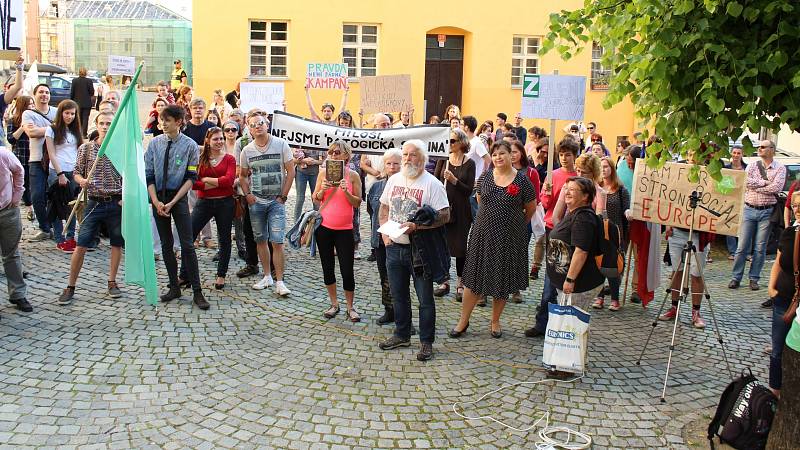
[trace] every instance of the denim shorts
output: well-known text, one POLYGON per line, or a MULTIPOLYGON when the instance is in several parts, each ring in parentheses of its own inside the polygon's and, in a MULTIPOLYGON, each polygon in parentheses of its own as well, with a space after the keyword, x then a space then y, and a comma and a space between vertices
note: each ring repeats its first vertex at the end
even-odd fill
POLYGON ((85 215, 78 234, 77 245, 83 247, 88 247, 92 246, 93 241, 98 234, 100 225, 105 223, 110 239, 110 245, 113 247, 124 247, 124 242, 121 232, 121 207, 117 201, 99 202, 90 199, 88 202, 84 211, 85 215))
POLYGON ((249 206, 250 218, 255 241, 260 242, 267 241, 275 243, 283 244, 284 240, 286 224, 285 211, 285 205, 276 200, 272 200, 265 202, 259 200, 254 204, 249 206))

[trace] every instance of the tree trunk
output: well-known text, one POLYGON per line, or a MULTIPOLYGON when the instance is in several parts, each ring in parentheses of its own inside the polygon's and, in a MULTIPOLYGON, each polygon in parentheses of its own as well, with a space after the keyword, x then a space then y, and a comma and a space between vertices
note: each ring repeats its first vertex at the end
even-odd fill
POLYGON ((782 371, 783 375, 781 397, 776 415, 772 425, 766 449, 771 450, 797 450, 800 446, 800 354, 787 345, 784 349, 782 356, 782 371))

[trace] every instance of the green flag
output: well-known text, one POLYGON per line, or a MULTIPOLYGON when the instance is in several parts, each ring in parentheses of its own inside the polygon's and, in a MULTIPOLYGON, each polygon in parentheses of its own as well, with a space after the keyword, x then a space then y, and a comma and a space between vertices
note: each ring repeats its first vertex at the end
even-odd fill
POLYGON ((157 304, 158 296, 151 224, 152 211, 150 206, 145 175, 143 136, 139 122, 135 86, 142 66, 140 65, 123 97, 120 107, 98 152, 98 158, 105 154, 123 178, 122 234, 125 240, 125 283, 140 285, 144 289, 147 302, 153 305, 157 304))

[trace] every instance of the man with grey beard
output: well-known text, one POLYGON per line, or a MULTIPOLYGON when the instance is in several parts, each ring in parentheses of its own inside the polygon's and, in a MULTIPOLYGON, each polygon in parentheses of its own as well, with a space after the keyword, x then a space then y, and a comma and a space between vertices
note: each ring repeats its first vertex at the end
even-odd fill
MULTIPOLYGON (((420 349, 416 356, 419 361, 426 361, 432 357, 435 334, 435 306, 433 294, 433 282, 437 277, 437 263, 441 260, 435 251, 422 253, 425 270, 416 270, 411 257, 418 248, 412 248, 412 240, 416 241, 421 235, 444 225, 449 221, 449 205, 445 189, 442 183, 424 169, 428 159, 426 146, 421 140, 409 140, 402 146, 402 170, 388 179, 380 201, 379 222, 383 225, 390 220, 399 223, 401 228, 406 228, 405 234, 393 238, 383 233, 382 238, 386 247, 386 262, 391 294, 393 298, 396 328, 393 335, 379 345, 384 350, 410 346, 411 326, 411 305, 409 279, 413 278, 414 287, 419 301, 420 349), (429 225, 420 225, 410 220, 424 207, 437 213, 429 225)), ((445 250, 445 256, 449 268, 449 256, 445 250)))

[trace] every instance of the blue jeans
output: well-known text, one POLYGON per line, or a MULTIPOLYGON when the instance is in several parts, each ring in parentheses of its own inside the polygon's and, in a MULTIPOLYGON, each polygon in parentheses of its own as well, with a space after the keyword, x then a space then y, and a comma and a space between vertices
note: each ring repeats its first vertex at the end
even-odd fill
POLYGON ((769 374, 769 386, 774 389, 781 389, 782 383, 782 355, 785 345, 786 338, 792 325, 787 325, 783 320, 783 315, 787 309, 791 300, 777 296, 773 300, 772 325, 772 351, 770 355, 769 374))
POLYGON ((769 220, 773 210, 769 208, 761 210, 758 210, 745 205, 744 211, 739 233, 739 240, 733 266, 732 279, 738 282, 742 281, 747 256, 754 240, 755 242, 749 273, 749 280, 757 282, 760 278, 761 273, 766 255, 766 242, 769 236, 770 221, 769 220))
POLYGON ((411 335, 412 317, 409 278, 413 278, 414 287, 419 301, 419 308, 420 342, 427 343, 433 343, 435 339, 435 326, 436 314, 433 293, 433 280, 414 273, 411 250, 410 246, 402 246, 397 243, 386 247, 386 267, 389 280, 390 290, 393 300, 396 327, 394 332, 395 336, 408 341, 411 335))
POLYGON ((267 241, 280 244, 284 243, 286 223, 285 212, 285 205, 275 200, 270 200, 265 202, 259 199, 257 202, 249 206, 252 229, 255 241, 260 242, 267 241))
MULTIPOLYGON (((61 220, 55 220, 52 224, 55 239, 57 243, 61 243, 67 240, 74 239, 76 219, 74 216, 67 227, 67 233, 65 237, 63 234, 63 225, 61 220)), ((73 176, 73 172, 65 172, 65 175, 68 181, 68 185, 70 185, 73 191, 77 193, 78 189, 77 185, 74 181, 73 176)), ((56 183, 58 177, 53 169, 50 169, 48 177, 48 187, 56 183)))
MULTIPOLYGON (((294 222, 297 222, 303 211, 306 192, 306 183, 308 186, 309 190, 313 193, 318 177, 318 172, 311 174, 307 174, 300 170, 296 171, 295 179, 296 201, 294 209, 294 222)), ((317 209, 315 205, 313 209, 317 209)))
POLYGON ((734 256, 736 252, 738 245, 738 237, 734 236, 726 236, 726 244, 729 255, 734 256))
POLYGON ((557 302, 557 297, 558 295, 556 287, 551 282, 545 270, 544 284, 541 298, 539 311, 537 312, 535 320, 535 328, 543 333, 546 331, 549 318, 549 313, 548 304, 557 302))
POLYGON ((47 201, 47 175, 42 167, 41 162, 37 161, 29 163, 30 172, 29 180, 31 195, 31 200, 40 230, 46 233, 50 233, 51 229, 51 224, 47 217, 46 203, 47 201))
MULTIPOLYGON (((619 300, 621 283, 622 281, 621 277, 617 277, 613 278, 607 278, 608 283, 609 287, 609 294, 612 301, 619 300)), ((597 298, 605 298, 601 293, 597 298)))
POLYGON ((98 235, 101 224, 105 224, 107 230, 110 238, 110 245, 113 247, 124 247, 124 240, 121 233, 121 207, 117 200, 99 202, 90 199, 87 203, 85 210, 85 215, 78 234, 77 245, 81 247, 91 247, 96 246, 95 241, 98 235))
POLYGON ((472 215, 472 222, 474 223, 477 217, 477 214, 479 207, 476 196, 477 195, 473 192, 469 199, 472 215))

